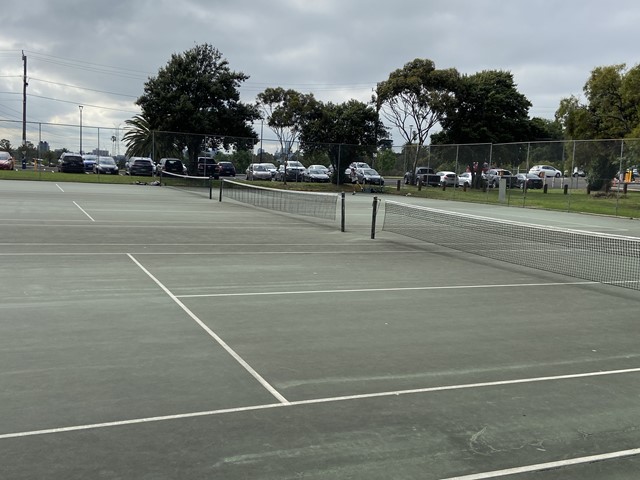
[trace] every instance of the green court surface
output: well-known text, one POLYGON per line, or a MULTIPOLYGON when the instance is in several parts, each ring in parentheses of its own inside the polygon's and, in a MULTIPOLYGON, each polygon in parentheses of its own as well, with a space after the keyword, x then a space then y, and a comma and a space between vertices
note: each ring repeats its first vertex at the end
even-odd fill
MULTIPOLYGON (((640 468, 640 351, 638 347, 640 292, 518 266, 463 253, 382 230, 385 198, 381 194, 375 239, 370 238, 374 194, 346 195, 346 231, 337 221, 313 220, 263 210, 203 193, 148 185, 117 185, 0 181, 0 280, 3 287, 0 312, 0 478, 5 479, 482 479, 632 479, 640 468)), ((408 203, 525 222, 639 237, 639 221, 584 215, 408 198, 408 203)))

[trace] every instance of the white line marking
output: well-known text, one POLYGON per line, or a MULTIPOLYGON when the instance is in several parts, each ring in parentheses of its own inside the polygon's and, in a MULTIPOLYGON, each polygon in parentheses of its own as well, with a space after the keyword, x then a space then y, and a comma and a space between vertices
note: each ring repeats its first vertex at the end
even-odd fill
POLYGON ((95 220, 81 207, 74 201, 73 200, 74 205, 76 205, 89 219, 93 222, 95 222, 95 220))
POLYGON ((307 294, 349 293, 385 292, 402 291, 448 290, 467 289, 506 288, 512 288, 544 286, 586 285, 598 284, 601 282, 587 281, 578 281, 574 282, 561 282, 514 284, 482 285, 468 285, 436 286, 412 287, 392 287, 380 288, 356 289, 307 290, 293 291, 257 292, 222 293, 208 294, 193 294, 177 295, 177 298, 225 297, 252 296, 286 295, 307 294))
POLYGON ((221 338, 206 325, 167 288, 130 254, 126 255, 148 276, 190 317, 221 346, 261 384, 266 389, 277 399, 283 404, 289 404, 289 401, 283 396, 273 387, 221 338))
POLYGON ((531 465, 527 466, 474 474, 446 478, 441 480, 480 480, 524 473, 534 472, 543 470, 554 469, 562 467, 587 463, 591 463, 606 460, 631 456, 640 454, 640 448, 632 449, 570 459, 552 462, 531 465))
POLYGON ((56 184, 57 188, 62 192, 64 193, 64 191, 60 185, 56 184))
MULTIPOLYGON (((417 389, 391 391, 335 397, 330 397, 274 404, 268 404, 180 414, 142 418, 94 424, 80 425, 48 429, 0 434, 0 440, 4 439, 85 430, 163 421, 204 416, 209 416, 249 411, 270 409, 280 407, 302 406, 363 399, 387 397, 414 394, 488 387, 571 379, 633 373, 640 373, 640 367, 628 369, 607 371, 600 371, 556 376, 528 378, 512 380, 443 386, 437 387, 429 387, 417 389)), ((174 300, 180 305, 179 301, 174 300)))

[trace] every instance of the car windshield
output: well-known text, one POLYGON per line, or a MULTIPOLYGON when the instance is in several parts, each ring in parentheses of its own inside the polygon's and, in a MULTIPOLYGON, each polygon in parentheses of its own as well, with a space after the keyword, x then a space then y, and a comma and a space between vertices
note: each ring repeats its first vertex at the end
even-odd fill
POLYGON ((7 160, 11 158, 8 152, 0 152, 0 160, 7 160))
POLYGON ((314 174, 323 174, 324 172, 322 170, 318 169, 309 169, 309 173, 314 174))
POLYGON ((303 166, 300 162, 296 161, 290 161, 287 166, 290 167, 303 167, 303 166))
POLYGON ((151 164, 151 162, 150 160, 142 159, 141 159, 134 160, 133 164, 139 164, 146 165, 151 164))
POLYGON ((378 172, 373 169, 363 169, 363 173, 367 175, 378 175, 378 172))
POLYGON ((99 164, 102 165, 115 165, 115 163, 114 159, 109 157, 103 158, 102 157, 98 159, 99 164))
POLYGON ((267 169, 276 169, 275 165, 270 163, 266 163, 262 165, 267 169))
POLYGON ((256 165, 255 167, 254 165, 254 171, 265 171, 267 170, 265 166, 260 165, 256 165))

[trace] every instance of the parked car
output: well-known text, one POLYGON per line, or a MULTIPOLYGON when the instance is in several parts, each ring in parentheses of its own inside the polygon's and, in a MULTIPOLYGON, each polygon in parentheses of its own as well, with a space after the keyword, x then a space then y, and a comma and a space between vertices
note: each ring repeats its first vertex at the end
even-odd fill
POLYGON ((360 168, 356 170, 358 183, 365 185, 375 185, 384 186, 384 179, 375 169, 369 168, 360 168))
POLYGON ((93 172, 97 174, 106 174, 119 175, 119 169, 113 157, 107 156, 98 156, 93 166, 93 172))
POLYGON ((540 177, 534 174, 528 173, 520 173, 516 175, 516 179, 517 187, 523 189, 521 188, 532 189, 542 189, 544 184, 544 180, 540 177))
POLYGON ((440 184, 440 177, 432 168, 428 167, 417 167, 415 172, 406 172, 404 176, 404 183, 407 184, 416 185, 419 180, 423 186, 424 185, 439 186, 440 184))
POLYGON ((529 169, 529 173, 534 174, 539 176, 560 178, 562 176, 562 172, 554 167, 549 165, 535 165, 529 169))
POLYGON ((234 165, 232 162, 224 161, 220 161, 222 162, 218 162, 219 170, 219 176, 228 176, 235 177, 236 175, 236 170, 234 165))
POLYGON ((15 163, 14 159, 9 152, 4 151, 0 151, 0 170, 14 170, 15 168, 15 163))
POLYGON ((216 161, 212 158, 208 157, 198 157, 197 164, 197 174, 200 176, 210 176, 215 179, 219 179, 219 166, 216 161))
POLYGON ((345 169, 344 174, 348 176, 351 174, 351 169, 353 168, 357 169, 366 168, 370 168, 370 167, 367 163, 363 162, 353 162, 345 169))
POLYGON ((127 175, 149 176, 153 176, 154 170, 154 164, 151 158, 147 157, 131 157, 125 166, 127 175))
POLYGON ((331 172, 329 168, 323 165, 318 165, 311 165, 306 169, 311 169, 320 170, 324 173, 328 175, 331 175, 331 172))
POLYGON ((246 179, 250 181, 259 180, 267 180, 267 181, 272 179, 272 173, 266 164, 258 163, 252 163, 247 167, 246 174, 246 179))
POLYGON ((85 172, 89 173, 93 173, 94 169, 94 166, 97 160, 98 156, 97 155, 87 154, 83 154, 82 157, 84 165, 84 168, 85 172))
POLYGON ((517 181, 516 176, 512 174, 509 170, 498 168, 491 168, 486 172, 485 176, 487 184, 490 188, 495 188, 499 187, 500 181, 501 179, 505 179, 507 188, 513 188, 517 186, 517 181))
POLYGON ((455 172, 449 171, 440 171, 435 174, 440 176, 440 185, 443 186, 456 186, 457 182, 457 176, 455 172))
POLYGON ((457 176, 457 182, 458 186, 466 187, 468 188, 472 186, 473 178, 472 173, 470 172, 464 172, 457 176))
POLYGON ((277 171, 275 176, 275 180, 280 181, 284 181, 286 176, 286 181, 302 181, 305 168, 299 161, 286 161, 280 165, 277 171))
POLYGON ((270 173, 271 173, 272 179, 274 179, 277 171, 277 167, 272 163, 261 163, 261 165, 265 166, 270 173))
POLYGON ((575 167, 573 172, 572 175, 574 177, 586 177, 586 174, 584 170, 578 167, 575 167))
POLYGON ((60 156, 58 163, 58 172, 71 173, 85 173, 85 168, 83 159, 81 155, 77 154, 69 153, 65 152, 60 156))
POLYGON ((328 183, 330 180, 330 178, 325 167, 324 169, 308 167, 303 174, 303 181, 307 182, 311 182, 328 183))
POLYGON ((180 159, 176 158, 161 158, 157 165, 157 171, 161 174, 166 172, 167 173, 178 174, 182 175, 185 171, 185 167, 183 163, 180 159))

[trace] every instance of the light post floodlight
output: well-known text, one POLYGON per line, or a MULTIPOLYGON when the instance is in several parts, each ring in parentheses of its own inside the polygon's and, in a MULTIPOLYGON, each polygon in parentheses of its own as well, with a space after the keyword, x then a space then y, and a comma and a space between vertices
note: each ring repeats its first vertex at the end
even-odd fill
POLYGON ((79 105, 80 119, 80 143, 79 141, 80 147, 80 155, 82 155, 82 117, 83 105, 79 105))

